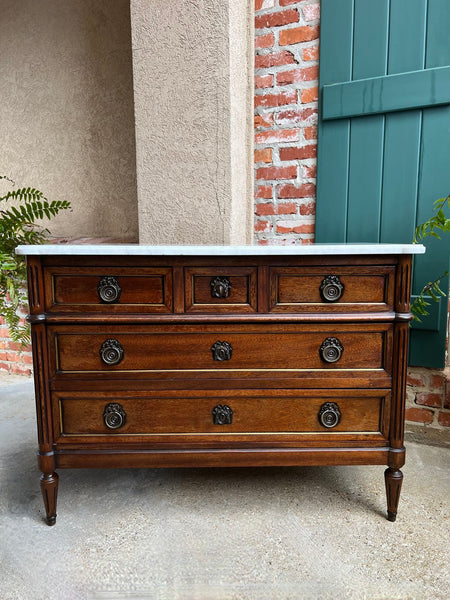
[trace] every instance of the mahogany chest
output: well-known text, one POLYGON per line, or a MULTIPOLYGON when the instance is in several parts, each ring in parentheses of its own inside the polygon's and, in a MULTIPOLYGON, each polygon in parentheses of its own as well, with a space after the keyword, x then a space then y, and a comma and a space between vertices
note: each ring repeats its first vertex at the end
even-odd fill
POLYGON ((28 284, 34 367, 41 483, 48 525, 55 524, 58 480, 57 469, 85 467, 191 467, 337 465, 386 465, 385 478, 389 521, 395 520, 402 480, 404 409, 412 254, 425 251, 422 245, 345 245, 274 248, 242 247, 62 246, 19 246, 18 254, 27 254, 28 284))

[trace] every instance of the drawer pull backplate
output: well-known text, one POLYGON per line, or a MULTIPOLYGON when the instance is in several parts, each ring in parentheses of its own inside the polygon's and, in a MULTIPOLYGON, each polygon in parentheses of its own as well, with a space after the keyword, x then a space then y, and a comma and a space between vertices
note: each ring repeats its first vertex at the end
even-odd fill
POLYGON ((322 360, 328 363, 335 363, 340 359, 343 352, 344 348, 341 342, 336 337, 330 337, 325 339, 320 348, 319 353, 322 360))
POLYGON ((117 429, 125 425, 126 421, 126 414, 123 408, 120 404, 116 403, 110 403, 105 406, 103 416, 104 422, 106 426, 110 429, 117 429))
POLYGON ((226 341, 222 342, 220 341, 216 341, 211 348, 212 353, 214 361, 226 361, 231 359, 232 355, 232 345, 226 341))
POLYGON ((101 278, 97 288, 98 295, 101 302, 110 304, 118 302, 122 291, 117 279, 111 276, 106 276, 101 278))
POLYGON ((218 425, 225 425, 232 424, 233 410, 227 405, 216 405, 213 410, 212 413, 213 420, 213 424, 218 425))
POLYGON ((338 425, 340 421, 341 417, 341 413, 338 405, 332 402, 328 402, 323 404, 320 409, 318 415, 319 421, 324 427, 328 428, 332 428, 338 425))
POLYGON ((337 275, 329 275, 324 278, 321 283, 320 288, 320 292, 322 299, 326 302, 334 302, 338 301, 341 297, 344 291, 344 286, 337 275))
POLYGON ((215 277, 210 280, 211 294, 212 298, 226 298, 229 296, 232 285, 230 279, 227 277, 215 277))
POLYGON ((124 356, 124 351, 122 345, 115 339, 110 338, 104 341, 100 349, 100 355, 101 359, 105 364, 109 366, 113 366, 119 364, 122 360, 124 356))

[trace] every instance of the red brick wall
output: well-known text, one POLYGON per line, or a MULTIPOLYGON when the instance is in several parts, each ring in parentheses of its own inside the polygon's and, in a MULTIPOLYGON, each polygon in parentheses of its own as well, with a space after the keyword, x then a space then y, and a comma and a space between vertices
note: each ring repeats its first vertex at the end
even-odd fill
POLYGON ((255 5, 255 189, 255 236, 258 244, 287 244, 296 243, 311 244, 314 238, 315 191, 316 175, 319 19, 320 6, 318 0, 256 0, 255 5))
POLYGON ((410 368, 408 375, 408 382, 406 408, 406 417, 408 421, 424 424, 436 426, 450 427, 450 367, 444 370, 440 370, 421 368, 410 368))
POLYGON ((21 350, 20 346, 14 343, 9 336, 9 331, 2 316, 0 318, 0 371, 12 374, 26 375, 30 375, 32 371, 32 362, 31 347, 27 347, 21 350))

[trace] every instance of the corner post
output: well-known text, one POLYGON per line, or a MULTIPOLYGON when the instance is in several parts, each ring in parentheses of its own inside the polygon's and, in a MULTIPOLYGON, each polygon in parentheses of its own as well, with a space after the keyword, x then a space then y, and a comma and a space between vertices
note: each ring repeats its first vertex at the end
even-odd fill
POLYGON ((390 447, 388 459, 388 468, 385 472, 385 480, 388 510, 388 521, 395 521, 398 507, 403 476, 400 468, 405 464, 404 431, 404 420, 405 410, 409 328, 409 323, 412 318, 410 311, 410 298, 412 259, 411 255, 399 255, 396 274, 395 298, 394 302, 396 315, 394 324, 393 343, 392 377, 393 381, 390 423, 390 447))
POLYGON ((49 526, 55 524, 58 486, 58 476, 55 472, 55 460, 53 448, 54 439, 49 384, 49 374, 47 354, 47 340, 45 320, 44 287, 41 258, 37 256, 28 256, 27 261, 27 273, 29 308, 30 312, 28 319, 31 325, 31 331, 33 362, 33 370, 35 389, 38 440, 39 444, 38 464, 42 473, 40 482, 46 513, 46 521, 49 526))

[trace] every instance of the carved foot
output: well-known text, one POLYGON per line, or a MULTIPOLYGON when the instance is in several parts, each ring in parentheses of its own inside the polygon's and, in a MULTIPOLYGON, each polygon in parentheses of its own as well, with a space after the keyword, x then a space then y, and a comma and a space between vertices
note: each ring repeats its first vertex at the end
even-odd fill
POLYGON ((385 472, 385 480, 387 500, 387 517, 389 521, 394 522, 396 519, 399 500, 403 477, 403 474, 400 469, 388 468, 385 472))
POLYGON ((56 521, 56 511, 58 487, 58 475, 55 473, 42 473, 40 480, 40 484, 46 512, 46 521, 49 526, 54 525, 56 521))

